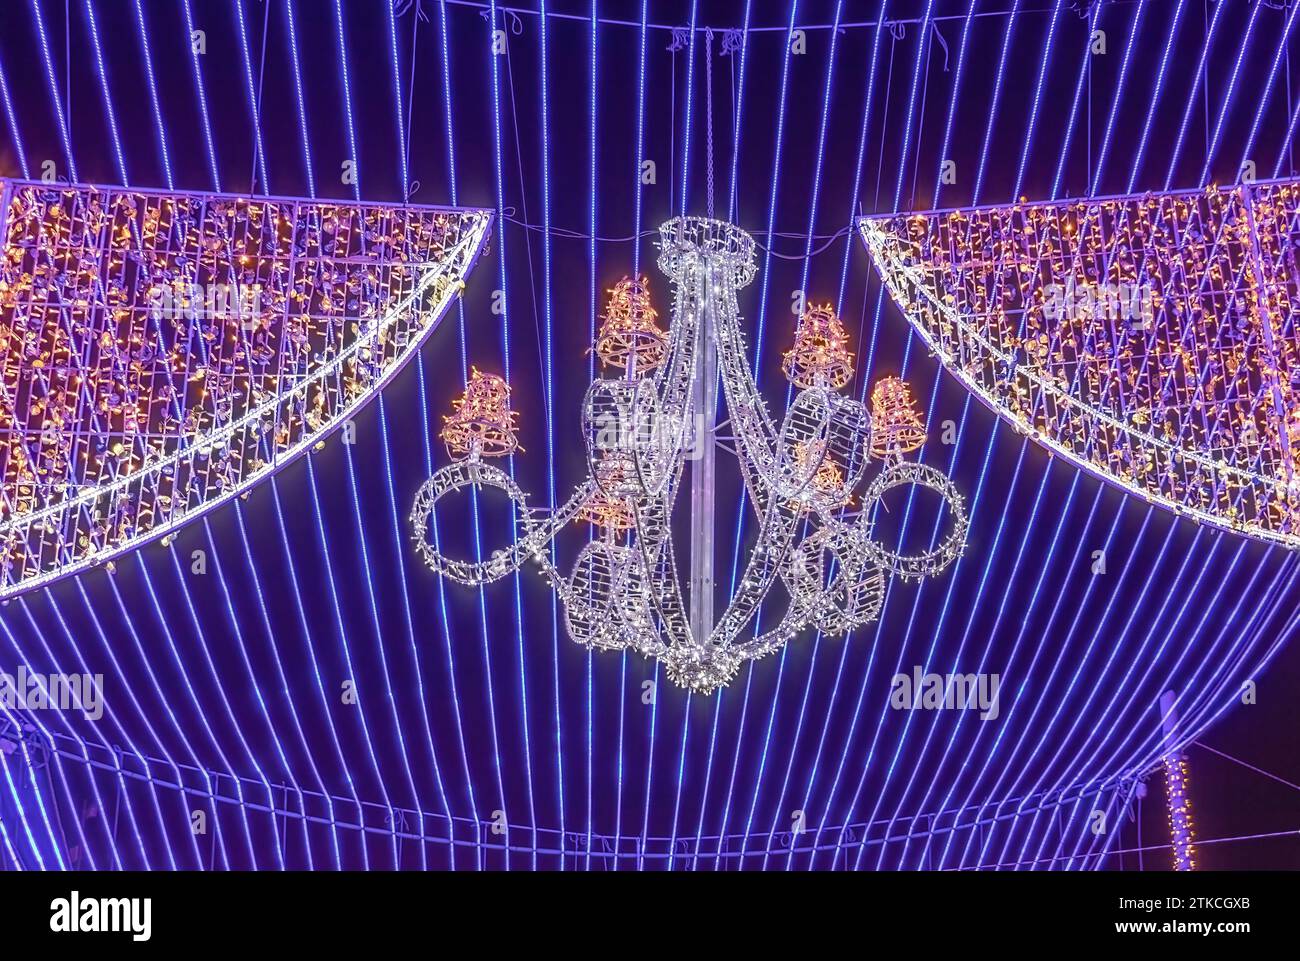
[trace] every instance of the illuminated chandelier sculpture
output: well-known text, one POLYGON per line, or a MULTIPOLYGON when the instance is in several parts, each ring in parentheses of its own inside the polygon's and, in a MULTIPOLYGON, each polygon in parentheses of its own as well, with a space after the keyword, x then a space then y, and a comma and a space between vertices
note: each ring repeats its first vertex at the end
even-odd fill
POLYGON ((0 595, 2 599, 110 559, 246 491, 347 420, 409 360, 461 289, 489 234, 490 211, 1 181, 0 206, 0 595))
POLYGON ((1205 523, 1300 547, 1300 331, 1295 322, 1300 294, 1300 181, 1242 183, 1230 188, 1050 203, 1031 203, 859 221, 860 231, 876 266, 904 314, 951 372, 1013 425, 1057 453, 1148 500, 1205 523))
POLYGON ((797 391, 780 424, 773 423, 746 360, 736 293, 755 277, 753 240, 730 224, 689 216, 662 225, 659 265, 676 288, 672 325, 660 330, 643 280, 625 280, 613 289, 595 350, 614 375, 592 382, 581 413, 590 474, 565 503, 547 511, 533 511, 509 474, 485 459, 514 449, 514 424, 503 380, 474 371, 465 395, 441 433, 455 461, 435 472, 417 494, 411 517, 417 550, 435 571, 465 585, 499 580, 532 559, 563 600, 568 633, 579 644, 607 650, 629 649, 661 660, 675 682, 704 693, 726 684, 745 661, 769 654, 807 628, 838 636, 878 616, 888 575, 916 579, 945 569, 963 551, 967 522, 963 500, 944 474, 902 458, 925 440, 905 384, 888 378, 873 391, 872 410, 839 392, 853 375, 846 334, 828 306, 808 309, 783 367, 797 391), (747 500, 760 522, 756 543, 741 573, 737 592, 719 618, 714 616, 714 563, 717 384, 721 381, 747 500), (477 563, 446 558, 434 544, 430 526, 435 506, 445 495, 468 487, 500 489, 513 501, 520 538, 477 563), (873 536, 875 510, 888 490, 916 484, 939 493, 951 514, 949 534, 933 549, 913 555, 898 554, 873 536), (690 463, 690 595, 683 596, 670 515, 690 463), (551 541, 575 518, 595 525, 601 534, 584 546, 568 576, 551 559, 551 541), (761 632, 754 626, 760 606, 779 580, 790 599, 777 624, 761 632), (853 505, 874 455, 881 469, 853 505))

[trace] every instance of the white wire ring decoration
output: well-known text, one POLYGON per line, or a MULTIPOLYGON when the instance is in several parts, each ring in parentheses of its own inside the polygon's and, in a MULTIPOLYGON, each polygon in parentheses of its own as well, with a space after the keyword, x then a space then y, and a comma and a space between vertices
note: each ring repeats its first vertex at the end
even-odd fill
POLYGON ((930 466, 914 462, 899 460, 889 465, 874 479, 864 494, 863 509, 860 522, 867 536, 867 550, 882 568, 907 580, 932 576, 944 570, 963 553, 969 525, 964 499, 949 478, 930 466), (915 485, 929 489, 939 494, 952 516, 951 527, 946 537, 935 547, 917 554, 906 555, 890 550, 871 537, 874 526, 874 508, 888 491, 907 485, 915 485))

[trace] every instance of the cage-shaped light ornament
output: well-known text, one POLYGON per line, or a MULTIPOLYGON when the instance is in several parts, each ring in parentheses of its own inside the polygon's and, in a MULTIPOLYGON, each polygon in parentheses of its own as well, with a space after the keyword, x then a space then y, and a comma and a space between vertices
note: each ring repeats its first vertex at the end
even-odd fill
POLYGON ((824 506, 844 507, 853 503, 852 493, 846 481, 845 473, 832 457, 825 454, 825 442, 813 441, 800 441, 795 446, 795 461, 801 469, 811 462, 820 458, 821 462, 809 482, 801 510, 806 514, 814 509, 814 500, 818 501, 824 506))
POLYGON ((446 417, 440 435, 452 457, 506 456, 519 449, 515 429, 515 413, 509 407, 510 388, 503 378, 494 374, 485 374, 471 367, 471 376, 462 397, 453 402, 454 412, 446 417))
POLYGON ((927 435, 909 385, 899 377, 887 376, 878 381, 872 390, 871 401, 872 430, 871 453, 878 458, 900 456, 915 450, 924 445, 927 435))
POLYGON ((847 384, 853 375, 853 355, 848 349, 848 336, 831 305, 827 303, 823 305, 807 305, 796 330, 794 345, 783 354, 783 370, 787 378, 799 388, 826 387, 837 390, 847 384))
POLYGON ((595 471, 597 482, 595 490, 580 511, 578 516, 610 534, 632 530, 635 526, 635 517, 629 498, 614 496, 608 492, 616 489, 626 480, 630 465, 626 459, 608 454, 597 463, 595 471))
POLYGON ((610 290, 602 325, 597 335, 595 350, 604 365, 627 371, 634 377, 656 369, 664 362, 668 344, 668 334, 657 325, 657 312, 652 305, 647 278, 624 277, 610 290))
POLYGON ((1175 753, 1165 757, 1163 761, 1167 797, 1168 819, 1173 852, 1174 869, 1178 871, 1193 871, 1196 866, 1194 842, 1195 835, 1193 827, 1188 790, 1188 768, 1185 756, 1180 753, 1175 753))

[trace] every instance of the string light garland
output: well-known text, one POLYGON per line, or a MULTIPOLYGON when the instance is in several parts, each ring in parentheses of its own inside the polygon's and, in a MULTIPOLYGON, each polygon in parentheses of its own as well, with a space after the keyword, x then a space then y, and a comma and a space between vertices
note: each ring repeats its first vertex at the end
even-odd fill
MULTIPOLYGON (((967 525, 964 502, 947 478, 931 468, 902 460, 920 442, 908 430, 914 410, 905 384, 893 377, 885 389, 888 436, 880 438, 865 405, 837 392, 853 377, 845 330, 828 305, 807 310, 785 359, 787 375, 799 389, 779 424, 773 421, 749 368, 735 292, 754 278, 754 243, 746 233, 727 223, 687 216, 661 226, 659 266, 676 288, 672 324, 660 333, 645 278, 616 284, 594 349, 618 374, 592 382, 581 412, 590 473, 567 501, 548 510, 534 510, 510 475, 482 459, 489 451, 475 442, 448 444, 454 461, 436 471, 417 494, 411 514, 416 550, 434 571, 473 587, 504 577, 532 560, 563 601, 566 627, 573 640, 591 648, 634 651, 661 660, 676 683, 705 694, 726 684, 744 662, 771 654, 810 626, 836 636, 877 618, 887 577, 918 578, 940 573, 963 552, 967 525), (712 617, 713 579, 698 547, 711 554, 711 541, 700 524, 714 524, 703 481, 711 480, 710 447, 720 442, 706 419, 717 409, 709 389, 720 378, 748 503, 760 519, 759 533, 734 595, 716 622, 712 617), (439 501, 458 490, 495 487, 514 502, 519 539, 479 563, 447 558, 433 543, 430 521, 439 501), (888 490, 911 484, 939 493, 950 513, 949 533, 935 548, 917 555, 901 555, 875 538, 874 513, 888 490), (689 610, 678 576, 671 517, 687 464, 692 464, 691 591, 689 610), (598 525, 604 536, 585 545, 567 576, 554 565, 551 541, 574 518, 598 525), (779 579, 791 599, 776 625, 762 632, 752 626, 759 607, 779 579), (884 460, 852 517, 843 511, 864 479, 876 446, 884 460)), ((456 415, 513 437, 513 422, 503 403, 508 389, 475 372, 456 415)))
POLYGON ((953 374, 1010 422, 1040 443, 1145 499, 1207 523, 1291 546, 1300 545, 1300 403, 1300 333, 1290 321, 1300 301, 1300 273, 1294 268, 1300 239, 1300 181, 1286 180, 1167 193, 992 207, 860 220, 860 232, 877 268, 904 314, 953 374))
POLYGON ((112 558, 247 490, 342 423, 402 366, 456 296, 488 235, 490 212, 446 208, 357 204, 4 181, 0 185, 0 532, 0 597, 7 597, 112 558))
POLYGON ((1195 835, 1193 827, 1188 790, 1188 769, 1186 757, 1181 752, 1166 755, 1163 761, 1167 799, 1167 810, 1175 870, 1182 871, 1194 870, 1196 866, 1194 844, 1195 835))

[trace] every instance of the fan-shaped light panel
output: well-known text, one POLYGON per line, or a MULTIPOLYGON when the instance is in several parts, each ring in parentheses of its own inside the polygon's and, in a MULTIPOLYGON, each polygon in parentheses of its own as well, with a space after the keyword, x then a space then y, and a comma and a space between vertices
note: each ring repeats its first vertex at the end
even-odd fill
POLYGON ((3 181, 0 211, 0 471, 0 597, 7 597, 105 560, 245 491, 343 422, 391 378, 430 333, 461 288, 487 238, 492 214, 479 210, 186 193, 3 181))
POLYGON ((1296 329, 1296 306, 1300 301, 1300 181, 1273 181, 1196 191, 967 209, 859 221, 869 253, 899 307, 950 371, 1005 418, 1046 446, 1134 493, 1200 520, 1260 537, 1300 546, 1300 403, 1300 333, 1296 329))

